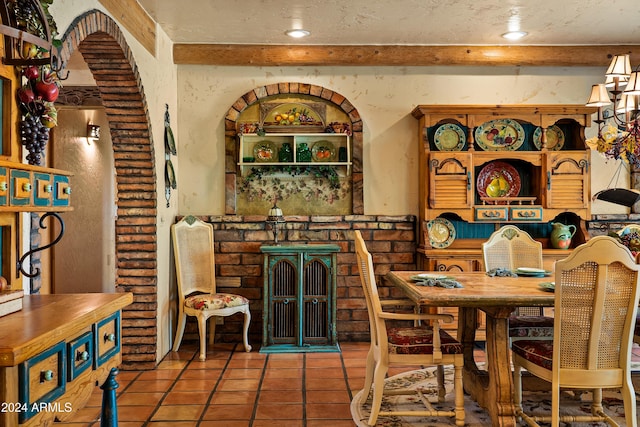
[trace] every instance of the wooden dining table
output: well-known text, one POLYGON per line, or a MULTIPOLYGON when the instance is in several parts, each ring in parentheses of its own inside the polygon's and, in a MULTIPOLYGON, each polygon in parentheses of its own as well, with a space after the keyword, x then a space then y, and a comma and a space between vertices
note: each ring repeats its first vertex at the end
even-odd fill
POLYGON ((508 330, 508 318, 517 306, 554 306, 554 293, 543 290, 539 285, 543 282, 553 281, 553 277, 492 277, 483 272, 447 272, 446 274, 460 283, 463 288, 447 288, 418 285, 411 277, 421 273, 435 273, 416 271, 391 271, 385 277, 392 285, 398 287, 412 300, 421 306, 440 307, 459 307, 458 330, 458 339, 462 342, 464 351, 464 368, 463 381, 465 390, 481 406, 487 410, 491 418, 493 426, 509 427, 516 426, 515 408, 513 402, 513 381, 510 360, 510 350, 508 330), (475 331, 478 325, 477 319, 478 309, 486 313, 486 361, 484 369, 479 368, 474 358, 475 331))

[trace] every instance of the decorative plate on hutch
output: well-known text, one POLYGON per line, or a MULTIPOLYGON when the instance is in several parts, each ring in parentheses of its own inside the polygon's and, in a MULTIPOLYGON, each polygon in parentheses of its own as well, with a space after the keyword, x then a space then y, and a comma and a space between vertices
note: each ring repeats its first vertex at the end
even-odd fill
POLYGON ((478 175, 476 186, 478 194, 482 197, 516 197, 520 193, 521 183, 520 177, 516 169, 511 165, 505 162, 499 161, 492 161, 484 166, 478 175))
POLYGON ((524 143, 525 137, 525 133, 523 128, 517 121, 510 119, 498 119, 486 122, 476 128, 475 133, 475 140, 482 149, 486 151, 515 151, 524 143))
MULTIPOLYGON (((563 132, 557 125, 553 125, 547 128, 547 149, 552 150, 560 150, 563 146, 565 142, 565 137, 563 132)), ((541 139, 542 133, 542 127, 537 127, 534 132, 533 136, 533 140, 534 144, 539 151, 542 147, 542 143, 541 139)))
POLYGON ((465 147, 466 139, 464 132, 461 127, 455 124, 449 123, 439 126, 434 135, 434 142, 437 148, 441 151, 460 151, 465 147))
POLYGON ((445 248, 451 245, 455 238, 456 233, 453 224, 445 218, 437 218, 427 223, 427 232, 431 246, 434 248, 445 248))

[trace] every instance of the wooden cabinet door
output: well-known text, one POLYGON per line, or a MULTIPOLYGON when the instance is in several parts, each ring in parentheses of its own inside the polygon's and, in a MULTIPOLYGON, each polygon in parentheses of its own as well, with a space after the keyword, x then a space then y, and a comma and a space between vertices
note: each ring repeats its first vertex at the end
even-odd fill
POLYGON ((439 152, 435 153, 430 153, 429 164, 429 183, 430 187, 428 204, 430 208, 434 209, 443 208, 453 209, 460 208, 470 208, 473 203, 472 183, 474 182, 472 162, 470 153, 455 152, 439 152))
POLYGON ((552 151, 547 153, 547 171, 545 179, 545 191, 546 207, 562 209, 571 208, 587 208, 589 205, 589 190, 590 186, 589 165, 589 151, 555 152, 552 151))

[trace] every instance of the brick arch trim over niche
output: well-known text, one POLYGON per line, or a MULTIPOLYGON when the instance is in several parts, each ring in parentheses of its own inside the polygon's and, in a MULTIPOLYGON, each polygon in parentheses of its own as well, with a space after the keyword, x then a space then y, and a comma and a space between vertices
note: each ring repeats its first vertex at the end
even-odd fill
POLYGON ((121 292, 133 292, 134 303, 123 309, 122 330, 122 369, 153 369, 157 363, 157 220, 156 165, 154 159, 154 147, 147 105, 141 81, 133 55, 119 27, 110 17, 99 11, 93 10, 80 15, 72 22, 62 38, 61 60, 67 61, 76 49, 81 53, 96 82, 109 124, 113 148, 117 190, 116 251, 116 291, 121 292))
POLYGON ((362 168, 363 150, 363 124, 359 113, 347 98, 340 94, 329 89, 317 85, 302 83, 277 83, 258 87, 246 93, 236 101, 228 111, 225 118, 226 160, 225 189, 225 213, 229 215, 236 215, 236 186, 237 170, 236 166, 237 158, 236 150, 237 122, 241 113, 248 107, 266 98, 277 95, 302 95, 316 97, 326 102, 330 102, 347 114, 352 124, 352 142, 353 146, 352 157, 352 198, 353 214, 364 215, 363 194, 363 172, 362 168))

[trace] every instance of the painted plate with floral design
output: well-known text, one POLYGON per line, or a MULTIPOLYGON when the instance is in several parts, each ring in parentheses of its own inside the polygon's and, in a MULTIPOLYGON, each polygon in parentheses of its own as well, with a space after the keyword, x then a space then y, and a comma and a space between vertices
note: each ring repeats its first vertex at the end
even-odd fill
POLYGON ((314 162, 331 162, 335 160, 336 154, 336 150, 334 144, 326 140, 322 140, 315 143, 312 148, 312 158, 314 162))
MULTIPOLYGON (((547 149, 552 150, 560 150, 564 146, 565 140, 565 136, 562 130, 556 125, 551 125, 553 126, 548 127, 546 132, 547 138, 547 149)), ((542 135, 542 127, 537 127, 534 132, 533 136, 533 140, 534 144, 539 151, 542 147, 542 143, 541 139, 542 135)))
POLYGON ((266 140, 264 141, 258 142, 255 146, 253 151, 256 162, 275 162, 277 159, 277 154, 274 143, 266 140))
POLYGON ((478 194, 482 197, 490 197, 494 198, 501 197, 516 197, 520 193, 521 183, 520 177, 516 169, 508 163, 500 161, 492 161, 484 166, 478 175, 476 183, 476 187, 478 194))
POLYGON ((428 234, 431 246, 435 248, 446 248, 452 244, 456 235, 455 229, 452 223, 446 219, 442 218, 437 218, 427 223, 427 234, 428 234))
POLYGON ((465 147, 466 139, 464 132, 460 126, 452 123, 440 125, 434 135, 434 142, 437 148, 441 151, 460 151, 465 147))
POLYGON ((525 133, 523 128, 517 121, 510 119, 498 119, 487 122, 476 128, 475 133, 475 140, 482 149, 486 151, 514 151, 521 147, 525 139, 525 133))

